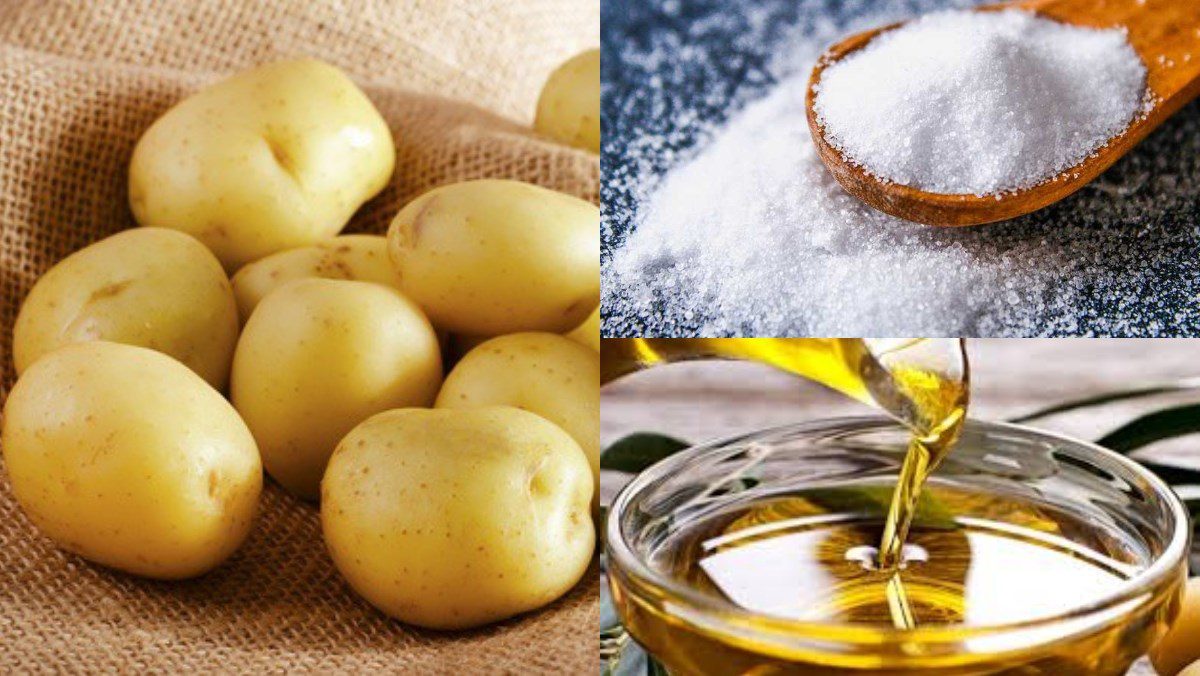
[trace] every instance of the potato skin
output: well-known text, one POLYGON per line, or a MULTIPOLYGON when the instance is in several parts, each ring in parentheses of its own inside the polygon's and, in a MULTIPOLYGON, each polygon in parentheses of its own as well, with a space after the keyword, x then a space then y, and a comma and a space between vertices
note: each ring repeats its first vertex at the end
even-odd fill
POLYGON ((600 368, 599 354, 559 335, 544 333, 517 333, 491 339, 479 345, 464 356, 447 376, 435 404, 436 408, 471 408, 501 405, 514 407, 534 413, 552 422, 571 435, 584 453, 593 472, 594 496, 598 499, 599 484, 600 368))
POLYGON ((310 244, 338 233, 360 205, 380 191, 389 181, 395 162, 395 146, 388 126, 363 92, 340 70, 312 58, 269 63, 231 76, 186 98, 152 124, 136 145, 129 168, 129 199, 135 217, 141 225, 174 228, 190 233, 211 248, 229 271, 277 251, 310 244))
POLYGON ((95 340, 104 340, 156 349, 184 363, 220 391, 225 388, 238 332, 237 312, 229 282, 219 262, 199 241, 177 231, 155 228, 140 228, 120 232, 76 252, 59 262, 39 279, 23 303, 14 327, 13 357, 18 374, 22 373, 39 357, 65 344, 95 340))
POLYGON ((600 307, 597 305, 595 309, 582 324, 564 335, 569 338, 599 353, 600 349, 600 307))
POLYGON ((405 406, 428 406, 434 399, 443 379, 437 336, 419 308, 395 289, 367 282, 311 278, 291 281, 265 297, 248 320, 235 353, 231 386, 231 399, 257 440, 267 472, 288 490, 307 499, 315 499, 327 461, 342 436, 374 413, 405 406))
POLYGON ((423 308, 437 327, 454 333, 492 336, 521 331, 565 332, 574 328, 587 317, 599 296, 599 211, 592 203, 526 183, 502 180, 478 180, 444 186, 427 192, 406 205, 393 220, 388 233, 389 255, 401 275, 403 291, 423 308))
POLYGON ((565 62, 551 74, 543 88, 538 103, 534 126, 536 130, 560 142, 596 153, 600 152, 601 129, 600 124, 600 71, 601 53, 599 49, 592 49, 581 53, 565 62))
POLYGON ((382 236, 357 234, 339 236, 313 245, 279 252, 244 266, 232 277, 232 285, 242 322, 246 321, 259 302, 272 290, 291 280, 312 277, 374 282, 399 289, 400 278, 388 259, 386 238, 382 236))
POLYGON ((596 539, 588 508, 592 491, 588 467, 577 445, 565 432, 538 416, 506 406, 470 410, 393 410, 374 416, 354 429, 338 446, 322 484, 321 517, 326 544, 339 570, 358 593, 385 613, 404 622, 435 629, 463 629, 496 621, 546 605, 570 589, 587 572, 596 539))
POLYGON ((250 432, 227 401, 188 368, 161 353, 143 348, 101 341, 68 345, 39 360, 20 377, 5 404, 1 446, 16 500, 39 530, 65 549, 97 563, 142 576, 165 579, 193 578, 217 566, 236 550, 250 530, 262 486, 261 463, 250 432))

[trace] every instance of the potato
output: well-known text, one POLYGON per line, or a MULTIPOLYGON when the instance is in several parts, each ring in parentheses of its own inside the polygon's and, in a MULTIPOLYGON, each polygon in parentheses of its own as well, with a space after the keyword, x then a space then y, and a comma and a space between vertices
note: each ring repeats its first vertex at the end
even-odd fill
POLYGON ((1173 676, 1195 661, 1200 660, 1200 577, 1189 579, 1185 588, 1181 611, 1164 638, 1157 643, 1150 652, 1151 661, 1157 672, 1163 676, 1173 676))
POLYGON ((234 75, 184 99, 150 126, 134 148, 129 175, 129 197, 134 216, 141 225, 174 228, 192 234, 213 250, 228 270, 284 249, 312 244, 339 232, 360 205, 380 191, 388 183, 395 164, 395 147, 387 125, 365 95, 340 70, 312 58, 271 63, 234 75))
POLYGON ((481 344, 462 358, 446 378, 435 405, 439 408, 462 408, 499 405, 513 406, 540 415, 568 432, 585 453, 593 474, 595 499, 599 497, 600 362, 598 353, 561 336, 543 333, 518 333, 495 338, 481 344))
POLYGON ((437 629, 460 629, 478 626, 543 606, 569 590, 586 573, 596 541, 588 507, 593 492, 588 467, 576 443, 562 430, 538 416, 506 406, 468 410, 395 410, 376 415, 354 429, 338 446, 322 484, 321 518, 326 544, 338 568, 358 594, 385 613, 404 622, 437 629))
POLYGON ((1200 660, 1192 663, 1179 672, 1179 676, 1200 676, 1200 660))
POLYGON ((560 332, 571 330, 585 319, 599 296, 599 211, 593 204, 570 196, 515 181, 481 180, 449 185, 428 192, 404 206, 392 223, 388 234, 390 259, 401 273, 403 291, 419 304, 437 327, 459 334, 491 336, 530 330, 560 332))
POLYGON ((269 292, 286 282, 294 279, 315 277, 375 282, 399 289, 400 278, 388 259, 386 238, 374 235, 343 235, 317 244, 276 253, 241 268, 232 279, 233 290, 243 322, 248 318, 255 307, 269 292))
POLYGON ((600 124, 600 49, 592 49, 579 54, 564 63, 551 74, 542 91, 538 103, 534 126, 536 130, 560 142, 596 153, 600 152, 601 129, 600 124))
POLYGON ((19 379, 6 401, 0 442, 15 498, 33 523, 62 548, 102 565, 153 578, 176 579, 200 575, 225 561, 246 538, 256 511, 262 483, 261 463, 251 434, 229 403, 186 366, 154 350, 102 341, 68 345, 35 362, 19 379))
POLYGON ((565 335, 571 339, 598 352, 600 351, 600 308, 598 305, 590 316, 580 325, 565 335))
POLYGON ((194 238, 172 230, 148 228, 124 231, 93 244, 63 259, 38 280, 23 304, 14 327, 13 356, 17 372, 22 373, 39 357, 63 345, 92 340, 103 340, 151 348, 178 359, 219 390, 225 388, 239 328, 236 308, 229 282, 216 258, 194 238))
POLYGON ((304 498, 315 500, 326 464, 338 441, 356 425, 377 412, 407 406, 427 406, 434 400, 443 375, 436 334, 418 307, 396 290, 375 283, 311 278, 289 282, 263 299, 247 322, 235 353, 231 386, 232 401, 257 440, 267 472, 288 490, 304 498))

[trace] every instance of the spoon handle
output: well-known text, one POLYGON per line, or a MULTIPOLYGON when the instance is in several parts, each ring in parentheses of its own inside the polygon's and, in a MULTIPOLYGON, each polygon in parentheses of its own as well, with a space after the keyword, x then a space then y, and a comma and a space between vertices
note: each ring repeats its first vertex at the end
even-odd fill
POLYGON ((1147 84, 1155 100, 1155 113, 1162 107, 1164 117, 1172 114, 1200 93, 1200 0, 1021 0, 1000 6, 1031 10, 1049 18, 1076 25, 1100 28, 1123 27, 1128 31, 1129 42, 1142 59, 1147 69, 1147 84))

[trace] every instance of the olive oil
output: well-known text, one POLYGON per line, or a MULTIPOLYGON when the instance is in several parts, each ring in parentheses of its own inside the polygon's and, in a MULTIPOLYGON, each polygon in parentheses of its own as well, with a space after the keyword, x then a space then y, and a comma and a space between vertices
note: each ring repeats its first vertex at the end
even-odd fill
POLYGON ((961 490, 932 483, 926 487, 899 564, 891 570, 879 569, 871 545, 881 537, 883 518, 845 511, 855 491, 887 486, 849 486, 767 498, 708 517, 664 540, 649 559, 651 567, 702 595, 729 602, 757 619, 729 619, 739 630, 713 629, 675 613, 669 594, 661 604, 641 603, 615 588, 615 599, 628 630, 677 674, 848 674, 857 673, 1119 675, 1167 628, 1178 597, 1178 586, 1166 586, 1145 597, 1145 605, 1123 608, 1099 619, 1074 620, 1063 613, 1114 594, 1146 565, 1134 545, 1067 512, 1033 504, 1024 497, 961 490), (897 625, 897 594, 907 619, 904 633, 890 634, 897 625), (946 631, 946 638, 930 639, 929 632, 946 631), (1029 627, 996 632, 995 627, 1029 627))
MULTIPOLYGON (((659 363, 710 358, 738 359, 763 363, 820 383, 860 401, 880 407, 910 427, 913 434, 877 550, 877 567, 886 574, 901 564, 900 555, 923 483, 957 440, 968 402, 968 371, 961 341, 920 339, 897 340, 748 338, 744 339, 611 339, 602 342, 603 377, 606 381, 632 371, 659 363)), ((900 579, 890 582, 896 626, 907 626, 910 620, 900 579)))
MULTIPOLYGON (((1050 674, 1066 676, 1121 673, 1161 635, 1177 610, 1184 571, 1182 555, 1172 576, 1127 602, 1088 607, 1128 588, 1156 557, 1138 537, 1056 501, 998 479, 1031 466, 1043 473, 1055 454, 1039 446, 1021 456, 998 455, 974 435, 946 469, 952 476, 930 476, 960 440, 968 401, 968 372, 961 341, 837 339, 607 339, 602 342, 603 381, 656 364, 694 359, 737 359, 761 362, 816 381, 886 412, 907 428, 909 439, 902 461, 889 440, 886 469, 860 475, 841 468, 822 481, 792 483, 786 472, 761 475, 753 458, 776 458, 770 440, 730 441, 731 462, 692 489, 672 488, 635 508, 616 504, 618 522, 646 519, 636 532, 649 577, 614 565, 609 571, 614 603, 628 632, 675 674, 1050 674), (972 469, 991 462, 995 476, 972 469), (702 495, 702 502, 671 495, 702 495)), ((846 457, 880 452, 871 444, 844 446, 846 457)), ((710 460, 701 452, 694 472, 703 477, 710 460)), ((798 449, 794 463, 815 462, 798 449)), ((852 467, 880 467, 871 459, 852 467)))

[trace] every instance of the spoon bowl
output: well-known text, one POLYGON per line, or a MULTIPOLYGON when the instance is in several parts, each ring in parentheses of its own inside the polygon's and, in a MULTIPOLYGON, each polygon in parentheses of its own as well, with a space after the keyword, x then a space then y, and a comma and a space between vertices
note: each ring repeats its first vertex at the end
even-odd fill
POLYGON ((1120 134, 1077 165, 1033 187, 1013 192, 988 195, 934 193, 880 179, 852 162, 825 138, 824 129, 814 109, 816 88, 826 68, 870 43, 876 36, 904 25, 898 23, 852 35, 829 48, 818 60, 812 72, 806 96, 807 119, 819 157, 846 191, 880 211, 906 220, 937 226, 960 226, 984 224, 1022 216, 1066 198, 1100 175, 1187 103, 1200 95, 1200 0, 1022 0, 980 7, 973 11, 1025 10, 1062 23, 1091 28, 1126 28, 1129 41, 1147 69, 1148 107, 1120 134))

